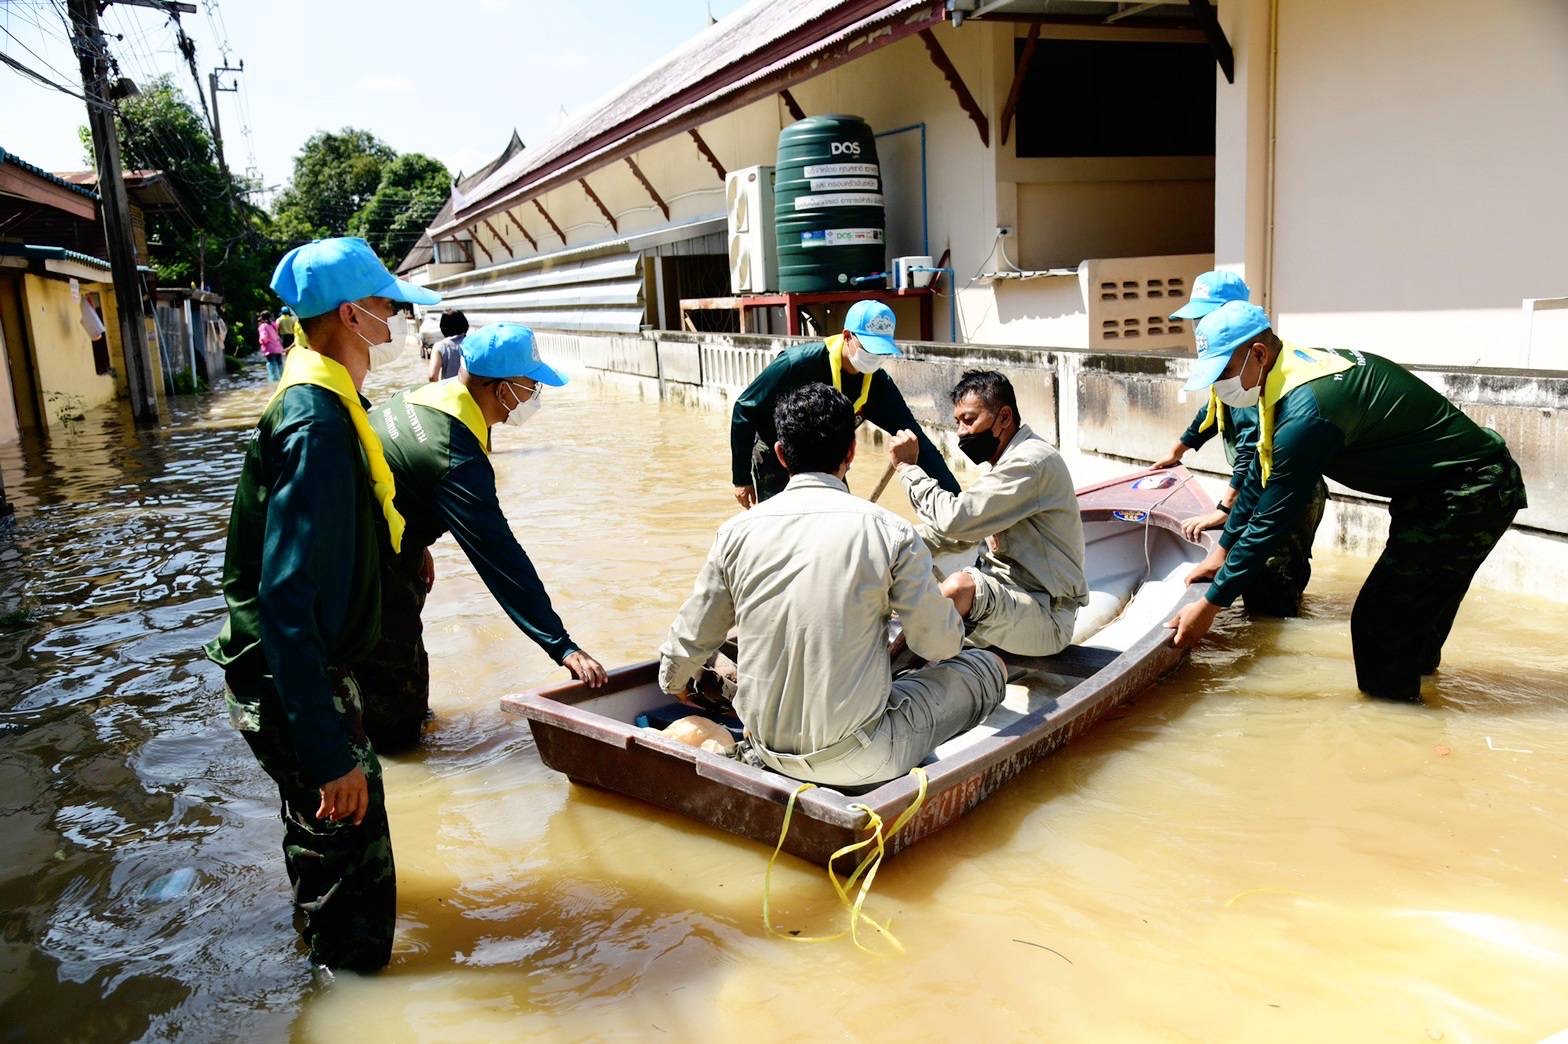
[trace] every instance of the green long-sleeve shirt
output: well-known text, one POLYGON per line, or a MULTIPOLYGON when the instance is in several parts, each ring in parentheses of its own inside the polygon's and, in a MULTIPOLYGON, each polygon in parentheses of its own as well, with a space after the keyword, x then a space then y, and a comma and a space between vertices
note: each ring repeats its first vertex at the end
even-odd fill
MULTIPOLYGON (((1256 452, 1258 429, 1257 407, 1231 407, 1220 403, 1219 409, 1224 418, 1223 445, 1227 459, 1232 469, 1230 485, 1239 491, 1256 452)), ((1180 438, 1181 442, 1194 450, 1201 449, 1220 429, 1219 421, 1205 430, 1201 427, 1208 413, 1208 404, 1204 403, 1198 410, 1192 422, 1180 438)))
POLYGON ((408 392, 400 392, 369 414, 396 480, 396 505, 406 522, 401 555, 417 558, 444 533, 450 531, 500 606, 515 624, 559 664, 577 648, 556 612, 532 562, 509 527, 498 498, 494 470, 483 445, 467 424, 434 407, 407 401, 408 392))
MULTIPOLYGON (((385 527, 369 483, 363 451, 343 401, 325 388, 302 384, 287 388, 263 413, 244 459, 229 521, 223 583, 229 615, 221 633, 204 648, 208 658, 231 672, 270 673, 301 765, 317 785, 341 777, 356 765, 341 711, 335 704, 327 676, 328 668, 350 668, 374 648, 380 633, 379 547, 385 527)), ((236 694, 244 718, 257 728, 269 709, 236 694)))
POLYGON ((1261 460, 1254 458, 1219 542, 1228 554, 1206 597, 1216 605, 1227 606, 1243 593, 1261 568, 1274 541, 1294 527, 1310 501, 1317 481, 1326 476, 1364 493, 1392 498, 1443 485, 1448 475, 1495 458, 1507 448, 1500 435, 1473 422, 1444 397, 1409 371, 1380 356, 1337 349, 1336 354, 1355 363, 1352 368, 1296 386, 1275 405, 1271 474, 1266 488, 1261 481, 1261 460))
MULTIPOLYGON (((773 413, 780 396, 811 383, 833 384, 827 345, 817 343, 793 346, 777 356, 737 398, 731 414, 732 483, 737 487, 752 485, 751 464, 753 445, 758 438, 770 446, 777 439, 773 413)), ((961 489, 941 455, 915 419, 889 374, 879 371, 871 375, 872 384, 860 416, 890 435, 904 428, 915 432, 919 441, 919 466, 946 491, 956 494, 961 489)), ((841 391, 853 402, 858 398, 865 375, 843 372, 841 391)))

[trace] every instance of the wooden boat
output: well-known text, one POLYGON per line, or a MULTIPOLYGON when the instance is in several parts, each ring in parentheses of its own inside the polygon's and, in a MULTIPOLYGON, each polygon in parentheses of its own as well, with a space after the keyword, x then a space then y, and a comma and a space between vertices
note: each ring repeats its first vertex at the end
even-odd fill
MULTIPOLYGON (((1080 611, 1075 643, 1054 657, 1006 657, 1012 670, 1005 702, 981 725, 939 747, 926 762, 927 794, 916 815, 885 844, 889 856, 950 824, 1036 760, 1060 747, 1175 667, 1182 658, 1162 624, 1180 607, 1202 596, 1207 585, 1186 586, 1185 574, 1214 544, 1210 533, 1197 545, 1181 536, 1180 520, 1207 510, 1210 504, 1191 474, 1181 468, 1138 473, 1077 491, 1084 523, 1091 604, 1080 611)), ((681 743, 635 723, 638 717, 671 701, 658 687, 656 660, 611 670, 607 685, 595 692, 575 681, 504 697, 503 710, 527 718, 542 761, 575 782, 626 794, 772 846, 778 839, 787 803, 800 784, 789 777, 681 743)), ((889 824, 917 798, 917 780, 908 776, 860 793, 847 794, 826 786, 804 791, 797 799, 784 849, 822 866, 835 851, 866 837, 869 807, 889 824)))

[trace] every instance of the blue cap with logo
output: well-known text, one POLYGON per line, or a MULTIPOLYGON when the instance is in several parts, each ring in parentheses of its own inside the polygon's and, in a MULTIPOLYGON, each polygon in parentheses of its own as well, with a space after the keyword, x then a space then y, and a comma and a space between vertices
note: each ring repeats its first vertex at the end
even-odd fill
POLYGON ((853 305, 845 315, 844 332, 855 334, 863 347, 872 354, 901 357, 902 353, 892 339, 895 329, 895 317, 891 308, 882 302, 870 300, 862 300, 853 305))
POLYGON ((1185 386, 1186 391, 1210 387, 1220 377, 1235 350, 1271 328, 1271 323, 1263 308, 1242 301, 1231 301, 1220 306, 1198 322, 1195 333, 1198 357, 1185 386))
POLYGON ((1170 319, 1200 319, 1227 302, 1234 301, 1246 302, 1250 300, 1250 289, 1241 278, 1232 273, 1224 271, 1209 271, 1198 276, 1194 281, 1189 302, 1170 315, 1170 319))
POLYGON ((365 240, 353 236, 314 241, 292 249, 280 261, 273 274, 270 286, 302 320, 328 313, 343 303, 370 297, 383 297, 398 302, 425 305, 440 303, 440 295, 397 278, 388 271, 365 240))
POLYGON ((487 325, 463 338, 461 348, 464 364, 470 374, 488 378, 532 379, 543 385, 558 387, 567 383, 566 378, 540 358, 532 329, 517 323, 500 322, 487 325))

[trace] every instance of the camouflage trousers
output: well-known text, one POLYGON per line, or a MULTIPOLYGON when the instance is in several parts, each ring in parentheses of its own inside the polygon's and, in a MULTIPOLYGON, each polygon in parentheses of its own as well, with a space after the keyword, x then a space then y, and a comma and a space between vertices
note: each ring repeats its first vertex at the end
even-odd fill
POLYGON ((364 697, 363 718, 365 731, 376 748, 385 753, 405 751, 418 745, 429 712, 429 662, 423 639, 421 614, 427 595, 426 583, 418 574, 424 550, 405 547, 400 555, 383 555, 381 582, 382 602, 382 638, 369 657, 354 668, 364 697))
POLYGON ((1324 514, 1328 493, 1326 485, 1320 478, 1307 509, 1296 526, 1272 546, 1258 577, 1251 583, 1243 596, 1244 608, 1249 615, 1272 617, 1294 617, 1299 615, 1302 596, 1311 578, 1311 551, 1316 531, 1324 514))
POLYGON ((1390 533, 1387 545, 1364 584, 1353 609, 1351 627, 1358 687, 1371 696, 1410 701, 1420 700, 1420 677, 1438 669, 1442 648, 1475 573, 1527 501, 1522 478, 1514 460, 1504 451, 1497 460, 1467 468, 1449 478, 1442 486, 1395 498, 1390 505, 1390 533))
POLYGON ((315 963, 358 971, 374 971, 390 961, 396 913, 395 869, 380 763, 362 728, 358 686, 350 673, 331 669, 328 676, 348 730, 353 751, 369 785, 369 808, 361 824, 315 819, 321 794, 301 765, 290 736, 288 723, 269 675, 229 677, 230 705, 242 734, 264 771, 278 785, 284 829, 283 850, 301 934, 315 963))

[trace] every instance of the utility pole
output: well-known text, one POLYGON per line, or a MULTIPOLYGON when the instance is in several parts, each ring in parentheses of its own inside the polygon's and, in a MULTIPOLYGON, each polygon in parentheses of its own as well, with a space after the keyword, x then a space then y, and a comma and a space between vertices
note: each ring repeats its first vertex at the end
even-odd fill
POLYGON ((68 0, 73 46, 79 60, 98 174, 98 185, 129 392, 133 416, 139 420, 157 419, 157 407, 150 372, 145 320, 127 193, 124 183, 113 110, 109 103, 107 45, 99 25, 98 0, 68 0))
POLYGON ((230 86, 222 86, 219 75, 227 72, 238 73, 243 72, 243 58, 238 67, 221 66, 213 69, 209 75, 214 141, 217 157, 227 185, 231 182, 224 153, 221 126, 220 109, 217 96, 219 92, 235 93, 239 90, 237 84, 230 86))

